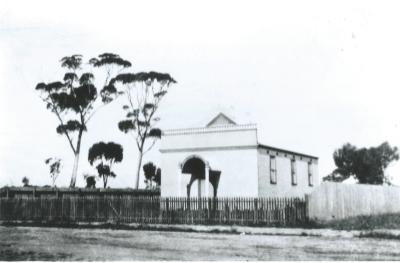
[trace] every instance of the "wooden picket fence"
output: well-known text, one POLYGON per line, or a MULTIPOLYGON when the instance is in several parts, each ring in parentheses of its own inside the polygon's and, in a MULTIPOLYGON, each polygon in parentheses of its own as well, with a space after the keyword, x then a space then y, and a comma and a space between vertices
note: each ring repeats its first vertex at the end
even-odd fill
POLYGON ((130 196, 116 197, 80 196, 82 197, 52 197, 40 198, 36 197, 22 198, 0 198, 0 221, 27 221, 73 223, 80 222, 98 222, 127 224, 131 223, 164 224, 244 225, 285 226, 297 226, 307 223, 306 203, 304 199, 294 198, 185 198, 177 197, 163 198, 151 196, 135 197, 130 196))

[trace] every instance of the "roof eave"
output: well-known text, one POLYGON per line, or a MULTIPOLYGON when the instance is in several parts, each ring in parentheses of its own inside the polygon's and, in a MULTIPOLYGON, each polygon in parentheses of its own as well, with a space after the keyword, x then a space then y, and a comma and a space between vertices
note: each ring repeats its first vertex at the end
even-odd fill
POLYGON ((272 150, 285 153, 287 154, 296 155, 308 158, 310 158, 318 160, 319 158, 315 156, 310 155, 297 152, 287 150, 270 146, 258 143, 258 148, 264 148, 262 149, 272 150))

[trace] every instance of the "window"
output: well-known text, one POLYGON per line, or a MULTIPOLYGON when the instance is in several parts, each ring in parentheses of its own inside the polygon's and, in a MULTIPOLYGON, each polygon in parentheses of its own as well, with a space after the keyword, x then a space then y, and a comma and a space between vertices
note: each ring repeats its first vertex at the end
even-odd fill
POLYGON ((291 173, 292 185, 297 185, 297 176, 296 161, 295 159, 291 159, 291 173))
POLYGON ((309 186, 313 186, 313 170, 312 161, 309 161, 308 164, 308 176, 309 186))
POLYGON ((277 182, 277 178, 276 161, 276 157, 274 156, 270 156, 270 180, 271 184, 276 184, 277 182))

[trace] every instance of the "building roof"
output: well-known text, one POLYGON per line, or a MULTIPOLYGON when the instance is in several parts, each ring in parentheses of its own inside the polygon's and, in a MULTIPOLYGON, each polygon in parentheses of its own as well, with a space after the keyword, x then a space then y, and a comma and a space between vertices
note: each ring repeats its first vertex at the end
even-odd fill
POLYGON ((212 119, 206 126, 206 127, 210 127, 222 125, 236 125, 236 124, 231 118, 227 117, 224 113, 220 112, 217 116, 212 119))
POLYGON ((280 152, 290 155, 296 155, 308 158, 314 159, 318 159, 318 157, 305 154, 297 152, 287 150, 270 146, 258 143, 258 148, 280 152))
MULTIPOLYGON (((254 124, 245 124, 240 125, 235 122, 230 118, 221 112, 216 116, 204 127, 177 129, 163 130, 163 135, 180 135, 189 134, 212 133, 217 133, 233 131, 246 130, 255 130, 257 133, 257 126, 254 124)), ((253 144, 247 146, 255 147, 268 150, 279 152, 284 154, 293 155, 318 160, 318 157, 310 155, 278 148, 258 143, 256 137, 253 144)))

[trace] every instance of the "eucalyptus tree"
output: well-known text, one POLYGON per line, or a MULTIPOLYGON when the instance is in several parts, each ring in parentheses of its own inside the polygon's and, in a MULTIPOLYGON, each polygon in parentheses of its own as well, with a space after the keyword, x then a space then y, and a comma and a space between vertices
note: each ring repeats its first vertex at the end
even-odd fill
POLYGON ((96 187, 96 180, 95 176, 87 176, 85 177, 86 183, 86 188, 95 189, 96 187))
POLYGON ((29 182, 29 178, 25 177, 24 176, 22 180, 23 186, 24 187, 26 187, 30 186, 29 182))
POLYGON ((92 165, 95 163, 97 164, 96 168, 98 172, 98 176, 103 179, 103 184, 104 188, 106 188, 109 177, 116 177, 116 174, 112 171, 112 167, 114 163, 121 162, 123 158, 123 150, 122 145, 111 142, 108 143, 100 142, 95 144, 89 149, 88 158, 90 164, 92 165))
POLYGON ((152 162, 149 162, 143 165, 143 172, 144 172, 146 188, 149 189, 153 189, 153 182, 157 183, 156 184, 156 188, 160 186, 161 184, 161 169, 156 167, 152 162))
POLYGON ((49 166, 49 170, 50 176, 52 180, 52 186, 55 187, 55 182, 59 175, 61 170, 62 164, 62 162, 60 158, 52 157, 53 158, 48 158, 45 160, 45 164, 49 166))
POLYGON ((112 81, 120 92, 124 94, 129 104, 122 106, 126 113, 125 119, 120 121, 117 125, 122 132, 133 134, 136 146, 138 150, 138 158, 136 172, 135 188, 138 189, 140 173, 143 155, 153 147, 157 139, 161 138, 162 133, 160 129, 156 127, 157 122, 161 119, 156 115, 163 97, 166 95, 171 85, 177 82, 168 74, 153 72, 141 72, 137 73, 128 73, 120 74, 112 81))
POLYGON ((358 148, 355 146, 348 143, 334 151, 333 157, 335 164, 338 167, 330 174, 322 179, 325 181, 329 181, 340 182, 352 177, 358 180, 359 184, 385 184, 383 183, 391 184, 391 180, 385 173, 385 169, 394 161, 399 160, 399 154, 397 146, 392 147, 389 143, 385 142, 376 147, 365 148, 358 148))
MULTIPOLYGON (((67 56, 61 59, 61 66, 66 71, 62 80, 46 83, 41 83, 37 84, 36 88, 40 93, 41 98, 46 104, 47 109, 51 111, 57 117, 59 124, 56 129, 57 133, 65 136, 74 155, 74 162, 70 184, 70 187, 75 187, 77 174, 83 133, 87 131, 87 125, 98 109, 114 100, 119 95, 112 82, 112 78, 122 70, 131 66, 131 63, 117 55, 109 53, 104 53, 95 58, 90 59, 88 63, 83 64, 81 55, 77 55, 67 56), (93 73, 94 68, 101 68, 105 68, 104 82, 98 85, 102 87, 99 93, 95 83, 95 76, 93 73)), ((103 74, 99 73, 100 77, 103 74)))

